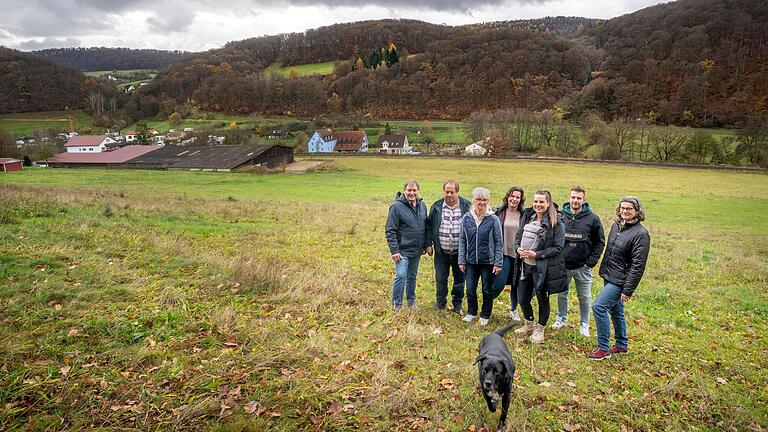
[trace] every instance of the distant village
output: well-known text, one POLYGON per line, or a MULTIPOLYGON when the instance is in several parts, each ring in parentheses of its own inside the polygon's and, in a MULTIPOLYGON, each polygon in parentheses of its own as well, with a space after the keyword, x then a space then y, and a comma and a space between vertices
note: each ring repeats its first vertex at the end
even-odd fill
MULTIPOLYGON (((80 135, 74 132, 57 134, 56 139, 63 143, 65 151, 46 160, 31 162, 37 166, 74 168, 81 167, 109 167, 229 171, 251 166, 273 167, 293 162, 294 147, 278 144, 256 145, 226 145, 225 136, 207 135, 207 142, 201 142, 200 136, 192 136, 193 128, 171 129, 164 135, 153 129, 133 130, 95 135, 80 135)), ((328 128, 314 131, 306 143, 307 154, 376 153, 382 155, 418 155, 405 134, 380 134, 376 147, 370 145, 365 131, 334 131, 328 128)), ((457 146, 442 147, 437 153, 442 155, 485 156, 487 151, 482 140, 461 148, 457 146)), ((22 161, 6 158, 0 160, 0 172, 22 169, 22 161)), ((17 137, 16 142, 17 148, 36 143, 34 137, 17 137)), ((281 130, 273 130, 269 136, 281 136, 281 130)))

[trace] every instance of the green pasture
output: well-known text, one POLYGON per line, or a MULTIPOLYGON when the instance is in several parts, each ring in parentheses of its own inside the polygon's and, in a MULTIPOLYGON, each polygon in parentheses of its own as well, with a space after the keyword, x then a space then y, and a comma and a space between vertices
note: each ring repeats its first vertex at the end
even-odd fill
MULTIPOLYGON (((5 130, 15 137, 27 135, 32 135, 36 130, 52 128, 65 132, 69 132, 69 125, 66 111, 49 111, 47 112, 21 113, 11 114, 0 114, 0 128, 5 130)), ((76 128, 92 127, 94 119, 83 110, 71 110, 70 114, 76 122, 76 128)))
POLYGON ((139 73, 149 72, 150 78, 154 78, 158 74, 157 70, 151 69, 134 69, 132 70, 115 70, 89 71, 83 72, 86 76, 97 77, 111 75, 116 78, 130 78, 132 74, 139 73))
POLYGON ((288 78, 292 69, 296 69, 298 76, 317 75, 329 75, 333 73, 334 69, 334 64, 337 62, 331 61, 330 62, 326 62, 289 66, 284 66, 278 63, 275 63, 266 68, 266 72, 269 74, 277 74, 288 78))
MULTIPOLYGON (((586 187, 588 200, 608 229, 618 197, 633 193, 645 203, 652 248, 646 273, 632 301, 626 304, 631 352, 598 363, 583 356, 596 345, 594 323, 591 338, 579 337, 576 293, 571 292, 570 327, 556 331, 547 328, 541 347, 511 333, 505 338, 518 367, 507 430, 765 430, 768 426, 768 293, 768 233, 764 221, 768 206, 768 174, 596 164, 441 159, 339 158, 334 163, 341 171, 288 175, 81 169, 29 169, 0 175, 0 407, 0 429, 5 430, 283 430, 356 430, 495 431, 499 413, 489 413, 479 393, 475 360, 477 343, 491 329, 508 323, 509 294, 496 299, 490 329, 464 323, 457 315, 432 309, 435 294, 432 259, 423 256, 417 286, 417 309, 397 314, 389 310, 393 268, 383 234, 387 209, 406 178, 418 178, 425 202, 437 200, 443 180, 457 178, 466 197, 476 185, 489 188, 496 203, 511 184, 523 186, 530 204, 533 190, 547 187, 561 203, 573 183, 586 187)), ((591 294, 595 297, 603 285, 597 277, 591 294)))

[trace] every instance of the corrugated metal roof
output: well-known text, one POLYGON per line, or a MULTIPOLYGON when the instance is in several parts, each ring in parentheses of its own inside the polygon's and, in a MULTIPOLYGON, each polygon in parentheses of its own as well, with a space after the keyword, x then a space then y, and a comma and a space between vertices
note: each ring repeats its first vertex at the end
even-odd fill
POLYGON ((11 158, 0 158, 0 164, 3 164, 16 162, 20 162, 22 161, 17 159, 11 158))
POLYGON ((113 164, 122 163, 142 155, 161 149, 163 146, 151 145, 129 145, 113 151, 93 153, 62 153, 55 156, 48 161, 52 163, 69 164, 113 164))
POLYGON ((107 135, 81 135, 71 138, 65 145, 65 147, 80 146, 93 146, 101 144, 107 137, 107 135))
MULTIPOLYGON (((166 146, 156 151, 138 157, 128 162, 131 166, 152 168, 193 169, 233 169, 245 164, 271 148, 284 146, 265 145, 239 146, 216 145, 218 146, 166 146)), ((287 149, 293 150, 288 147, 283 147, 287 149)))

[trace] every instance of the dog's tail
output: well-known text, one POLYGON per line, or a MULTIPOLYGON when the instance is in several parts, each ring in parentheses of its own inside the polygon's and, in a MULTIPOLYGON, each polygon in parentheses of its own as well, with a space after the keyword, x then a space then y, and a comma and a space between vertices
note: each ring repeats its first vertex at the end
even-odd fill
POLYGON ((509 324, 509 325, 502 327, 498 328, 493 332, 503 337, 504 337, 507 332, 512 329, 515 325, 514 324, 509 324))

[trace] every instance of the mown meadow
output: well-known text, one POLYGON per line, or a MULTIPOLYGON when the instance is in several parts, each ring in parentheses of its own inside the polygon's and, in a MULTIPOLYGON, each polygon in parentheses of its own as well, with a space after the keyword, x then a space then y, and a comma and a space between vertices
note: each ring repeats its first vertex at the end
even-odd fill
MULTIPOLYGON (((590 339, 578 336, 576 296, 572 289, 569 329, 548 330, 540 347, 510 333, 506 339, 518 368, 507 430, 646 430, 765 430, 768 426, 768 228, 768 176, 763 172, 714 171, 597 164, 475 160, 340 158, 334 162, 341 171, 286 175, 115 170, 34 169, 0 174, 0 429, 7 430, 370 430, 495 431, 499 413, 488 413, 477 388, 476 345, 488 330, 509 323, 507 293, 496 300, 490 329, 464 323, 457 315, 432 309, 434 290, 431 259, 422 258, 415 311, 394 314, 389 305, 393 268, 383 234, 387 208, 407 177, 421 180, 423 198, 432 204, 446 178, 459 179, 465 197, 475 185, 489 188, 496 203, 510 185, 522 185, 528 193, 545 186, 562 202, 572 183, 586 187, 588 201, 608 227, 618 198, 632 192, 645 202, 653 246, 646 274, 627 310, 630 354, 595 363, 583 357, 595 344, 594 322, 590 339)), ((603 285, 595 279, 593 298, 603 285)))

